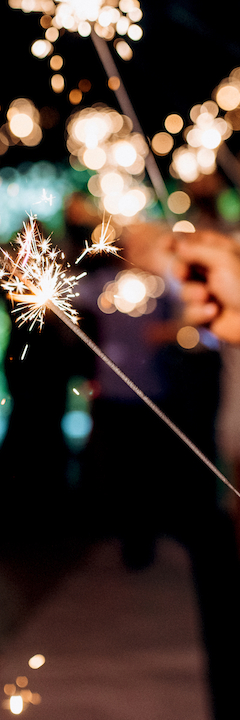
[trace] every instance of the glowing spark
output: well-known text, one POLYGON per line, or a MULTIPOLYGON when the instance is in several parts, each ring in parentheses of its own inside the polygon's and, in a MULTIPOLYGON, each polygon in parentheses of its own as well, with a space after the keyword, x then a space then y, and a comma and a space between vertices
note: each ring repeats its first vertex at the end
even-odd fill
MULTIPOLYGON (((77 276, 68 277, 61 264, 58 260, 59 250, 51 247, 50 238, 42 238, 34 216, 30 215, 30 222, 24 226, 24 232, 17 236, 16 244, 19 248, 15 262, 8 253, 2 251, 6 262, 1 273, 1 283, 9 298, 13 303, 17 303, 17 307, 12 311, 18 314, 17 322, 21 325, 26 322, 30 322, 30 331, 37 322, 42 329, 48 300, 50 300, 76 323, 78 315, 76 310, 72 307, 71 300, 76 294, 73 290, 76 284, 86 273, 84 272, 77 276)), ((28 347, 25 347, 21 359, 25 356, 28 347)))
POLYGON ((18 240, 17 241, 20 247, 19 253, 18 260, 22 265, 23 268, 26 264, 30 255, 31 249, 34 243, 36 228, 35 217, 30 214, 29 217, 29 222, 27 225, 23 222, 24 233, 17 236, 18 240))
POLYGON ((75 262, 75 265, 79 263, 87 253, 92 254, 103 253, 112 254, 118 257, 119 248, 113 244, 115 238, 113 236, 111 240, 112 232, 112 227, 108 233, 110 224, 111 216, 110 216, 107 223, 103 220, 101 226, 100 236, 98 242, 93 242, 91 246, 89 246, 87 241, 85 241, 85 249, 75 262))
POLYGON ((25 357, 29 346, 27 343, 24 348, 21 356, 21 360, 24 360, 25 357))
POLYGON ((74 387, 73 389, 72 389, 75 394, 79 396, 80 394, 78 390, 74 387))
POLYGON ((41 204, 42 202, 49 203, 50 206, 52 206, 52 202, 55 197, 55 196, 52 195, 52 193, 50 193, 49 197, 48 197, 45 189, 43 187, 42 195, 39 201, 38 201, 33 204, 41 204))

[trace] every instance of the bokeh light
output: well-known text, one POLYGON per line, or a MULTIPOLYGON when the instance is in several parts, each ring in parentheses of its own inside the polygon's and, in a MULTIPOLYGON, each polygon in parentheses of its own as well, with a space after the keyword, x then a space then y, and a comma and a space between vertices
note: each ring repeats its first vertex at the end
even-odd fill
POLYGON ((10 710, 13 714, 17 715, 21 713, 23 709, 23 700, 21 696, 22 695, 14 695, 10 697, 10 710))
POLYGON ((63 92, 65 86, 65 82, 64 78, 61 74, 57 73, 51 77, 51 86, 53 90, 55 93, 59 93, 63 92))
POLYGON ((190 183, 195 181, 202 175, 212 174, 216 168, 216 160, 219 147, 224 141, 230 137, 233 131, 233 125, 231 121, 230 111, 226 113, 225 118, 218 116, 219 110, 219 106, 215 100, 207 100, 202 104, 198 104, 193 106, 190 111, 190 117, 193 124, 185 128, 182 134, 186 143, 173 151, 172 158, 172 162, 169 169, 173 177, 177 178, 190 183))
POLYGON ((77 89, 72 89, 69 94, 69 100, 71 104, 76 105, 80 103, 82 99, 82 93, 80 89, 76 88, 77 89))
POLYGON ((116 29, 118 34, 123 36, 123 35, 127 34, 128 28, 129 30, 130 21, 128 17, 124 15, 121 15, 117 21, 116 25, 116 29))
POLYGON ((174 225, 172 229, 173 232, 194 233, 195 233, 196 230, 194 225, 189 221, 185 220, 180 220, 182 221, 177 221, 174 225))
POLYGON ((82 159, 85 165, 89 168, 95 170, 97 170, 101 168, 105 165, 106 161, 106 154, 103 148, 99 147, 95 147, 97 148, 87 148, 84 152, 82 156, 80 156, 80 159, 82 159))
POLYGON ((192 349, 198 345, 200 338, 198 330, 195 327, 191 326, 185 326, 180 329, 177 334, 177 341, 180 346, 185 349, 192 349))
POLYGON ((28 678, 25 676, 18 676, 16 679, 16 684, 19 686, 17 687, 25 688, 28 684, 28 678))
POLYGON ((40 114, 33 102, 26 98, 17 98, 11 102, 6 113, 7 118, 7 122, 0 127, 0 155, 5 153, 10 146, 20 143, 29 146, 34 146, 39 144, 42 138, 41 119, 40 114))
POLYGON ((123 60, 127 61, 131 60, 132 56, 133 56, 133 52, 131 48, 125 40, 119 40, 114 43, 114 45, 116 50, 118 54, 123 60))
POLYGON ((175 134, 179 133, 182 129, 184 124, 182 118, 179 114, 173 113, 169 115, 165 119, 164 123, 166 130, 170 133, 175 134))
POLYGON ((164 280, 160 277, 143 272, 137 269, 122 271, 118 273, 114 281, 108 282, 104 287, 102 292, 99 296, 97 302, 99 309, 104 313, 109 314, 113 313, 117 310, 122 313, 127 314, 133 317, 139 317, 144 314, 149 314, 155 309, 157 300, 163 293, 165 289, 165 285, 164 280))
POLYGON ((16 689, 16 685, 13 683, 6 683, 4 686, 4 693, 9 696, 13 695, 15 693, 16 689))
POLYGON ((31 669, 38 669, 44 665, 46 661, 44 656, 41 654, 36 654, 29 659, 28 663, 31 669))
POLYGON ((234 188, 228 188, 219 193, 216 199, 216 203, 219 214, 229 223, 234 223, 239 222, 240 218, 240 199, 238 190, 234 188))
POLYGON ((65 441, 69 448, 73 452, 79 452, 86 443, 88 439, 92 429, 93 425, 93 421, 90 414, 84 410, 71 410, 63 415, 61 422, 61 427, 65 441))
POLYGON ((216 92, 216 101, 220 107, 224 110, 229 111, 237 108, 240 102, 240 85, 238 81, 234 84, 229 82, 225 84, 220 84, 216 92))
POLYGON ((116 91, 119 89, 121 82, 119 77, 117 76, 111 76, 108 80, 108 86, 111 90, 116 91))
POLYGON ((220 145, 221 141, 221 135, 218 129, 216 128, 209 128, 202 133, 202 139, 201 137, 202 145, 206 148, 210 149, 214 149, 216 148, 220 145))
POLYGON ((91 83, 89 79, 85 78, 84 78, 79 81, 78 86, 81 91, 85 93, 90 91, 91 87, 91 83))
POLYGON ((78 32, 80 36, 84 37, 88 37, 91 33, 91 24, 87 21, 86 21, 83 20, 79 22, 78 27, 78 32))
POLYGON ((57 232, 58 242, 65 235, 64 207, 64 198, 74 192, 79 191, 89 194, 87 185, 92 172, 81 165, 81 172, 75 171, 65 158, 63 162, 55 164, 46 161, 30 162, 22 163, 16 168, 5 166, 0 169, 0 236, 1 244, 9 241, 12 234, 18 232, 26 213, 29 208, 37 214, 38 218, 44 225, 48 233, 57 232))
POLYGON ((31 49, 32 54, 36 57, 40 59, 42 59, 48 56, 53 50, 53 46, 51 42, 49 40, 45 39, 38 39, 32 44, 31 49))
POLYGON ((175 214, 182 214, 186 212, 189 208, 191 204, 191 202, 190 198, 188 194, 182 191, 175 191, 169 195, 167 202, 169 209, 175 214))
POLYGON ((55 54, 57 55, 53 55, 50 59, 50 63, 49 63, 52 70, 56 71, 60 70, 63 65, 63 60, 62 56, 55 54))
POLYGON ((39 693, 35 692, 33 693, 31 693, 31 699, 28 700, 34 705, 37 705, 41 703, 41 695, 39 693))
POLYGON ((127 31, 128 36, 134 41, 139 41, 141 38, 143 34, 143 31, 141 27, 135 24, 130 24, 127 31))
POLYGON ((100 209, 105 210, 110 214, 118 217, 121 224, 127 218, 131 219, 145 207, 151 195, 150 190, 141 183, 145 168, 145 158, 148 153, 147 143, 141 134, 132 131, 132 123, 129 118, 104 105, 96 105, 73 113, 67 120, 67 147, 70 153, 70 163, 76 157, 79 163, 93 171, 98 172, 98 177, 94 176, 89 179, 88 186, 89 192, 98 200, 100 209), (137 180, 140 175, 140 181, 137 180))
POLYGON ((213 150, 212 149, 208 149, 203 147, 204 148, 200 148, 196 155, 199 167, 204 174, 207 174, 212 173, 216 166, 215 154, 213 150))
POLYGON ((11 118, 9 124, 10 129, 13 134, 20 138, 24 138, 31 134, 33 127, 33 120, 28 114, 24 113, 15 113, 11 118))
POLYGON ((171 150, 173 146, 174 142, 172 136, 168 133, 163 131, 158 133, 157 133, 153 136, 151 144, 152 149, 155 154, 162 156, 167 155, 171 150))
POLYGON ((23 689, 21 692, 21 696, 23 700, 23 702, 29 704, 31 701, 32 703, 32 695, 33 695, 30 689, 23 689))
MULTIPOLYGON (((10 7, 21 9, 25 12, 44 12, 40 18, 40 24, 45 31, 45 42, 54 43, 58 38, 61 29, 79 33, 83 37, 89 37, 93 28, 96 34, 108 41, 113 39, 116 34, 127 37, 134 42, 139 41, 144 33, 138 24, 142 17, 142 13, 139 0, 132 0, 125 3, 120 0, 119 5, 117 0, 112 0, 108 3, 103 0, 68 0, 64 3, 57 0, 8 0, 10 7)), ((114 47, 123 60, 131 59, 133 52, 127 40, 117 39, 114 47)), ((36 46, 42 40, 37 40, 32 46, 32 51, 37 57, 42 58, 53 51, 53 47, 47 49, 48 45, 36 46)))
POLYGON ((40 25, 45 29, 46 29, 51 26, 52 22, 52 18, 51 15, 47 14, 44 14, 40 19, 40 25))
POLYGON ((130 167, 135 162, 137 155, 136 151, 133 145, 129 142, 125 140, 120 140, 113 145, 113 150, 114 158, 118 165, 125 167, 130 167))
POLYGON ((199 169, 196 153, 186 145, 175 150, 172 157, 172 165, 175 175, 180 178, 185 182, 194 182, 198 178, 199 174, 199 169))
POLYGON ((113 171, 103 174, 100 180, 100 184, 103 191, 106 195, 113 195, 118 194, 122 192, 124 188, 124 180, 121 174, 113 171))
POLYGON ((56 41, 58 39, 59 35, 59 30, 55 27, 50 27, 46 30, 45 34, 45 38, 52 43, 56 41))

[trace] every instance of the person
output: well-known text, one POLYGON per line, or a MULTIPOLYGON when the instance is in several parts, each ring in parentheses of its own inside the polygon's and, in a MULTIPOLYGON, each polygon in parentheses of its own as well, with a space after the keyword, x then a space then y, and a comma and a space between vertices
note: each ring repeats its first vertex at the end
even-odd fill
POLYGON ((128 259, 143 269, 158 275, 170 273, 181 283, 180 295, 185 305, 185 318, 191 325, 206 325, 219 339, 235 344, 240 344, 240 245, 238 241, 228 235, 212 229, 202 229, 190 234, 176 233, 157 222, 153 231, 149 234, 143 224, 139 231, 133 226, 125 233, 128 246, 128 259))
POLYGON ((221 340, 240 345, 240 246, 238 241, 220 233, 206 230, 180 238, 177 244, 176 256, 173 262, 172 268, 173 274, 182 282, 181 296, 193 325, 206 325, 221 340))
MULTIPOLYGON (((227 717, 236 717, 239 713, 239 699, 236 691, 239 668, 238 656, 240 641, 240 624, 238 618, 240 594, 240 573, 233 525, 230 515, 218 503, 218 489, 208 471, 173 437, 171 452, 164 463, 165 433, 163 428, 159 456, 160 501, 158 505, 159 522, 162 532, 174 537, 186 546, 190 555, 201 617, 203 635, 207 652, 213 712, 215 720, 223 720, 227 717)), ((155 233, 148 234, 146 227, 137 232, 137 228, 131 227, 127 230, 128 240, 128 259, 142 268, 159 275, 163 273, 170 274, 179 285, 178 292, 184 304, 182 319, 188 324, 207 327, 222 341, 240 345, 240 248, 237 241, 217 230, 205 227, 190 234, 175 233, 159 224, 155 233)), ((206 404, 200 418, 200 423, 205 430, 209 412, 206 404)), ((184 402, 178 403, 179 417, 173 416, 181 428, 184 402)), ((210 380, 206 371, 206 384, 210 380)))

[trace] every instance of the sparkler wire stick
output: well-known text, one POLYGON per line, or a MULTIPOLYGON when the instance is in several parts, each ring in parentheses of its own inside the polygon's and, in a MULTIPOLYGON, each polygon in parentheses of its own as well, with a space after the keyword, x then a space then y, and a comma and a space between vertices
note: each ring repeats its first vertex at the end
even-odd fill
MULTIPOLYGON (((113 76, 118 78, 120 82, 120 85, 118 89, 114 90, 116 97, 123 113, 129 117, 132 121, 134 131, 138 132, 145 137, 145 133, 143 131, 124 85, 106 41, 98 36, 92 28, 91 38, 108 78, 113 76)), ((145 165, 154 189, 158 198, 164 206, 164 213, 169 213, 166 209, 166 203, 168 196, 168 192, 153 154, 149 147, 148 155, 145 160, 145 165)))
POLYGON ((176 424, 146 395, 96 344, 78 325, 74 324, 70 318, 49 299, 46 303, 47 307, 54 313, 92 350, 113 372, 120 377, 124 383, 159 417, 190 449, 220 480, 240 498, 240 493, 228 480, 223 474, 195 444, 188 437, 184 432, 180 430, 176 424))
POLYGON ((224 141, 219 147, 216 158, 217 162, 234 185, 240 188, 240 165, 239 161, 233 154, 228 147, 224 141))

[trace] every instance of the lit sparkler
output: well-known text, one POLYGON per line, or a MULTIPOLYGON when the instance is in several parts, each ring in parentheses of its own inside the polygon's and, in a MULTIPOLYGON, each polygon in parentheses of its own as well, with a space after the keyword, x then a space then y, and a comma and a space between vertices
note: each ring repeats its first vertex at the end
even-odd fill
POLYGON ((29 253, 29 243, 26 238, 26 232, 18 236, 17 241, 20 246, 16 261, 7 253, 3 251, 4 261, 2 270, 0 274, 2 287, 6 290, 10 299, 20 305, 16 311, 21 313, 18 320, 22 324, 30 321, 30 331, 37 322, 42 328, 47 307, 57 316, 119 377, 191 450, 220 480, 240 498, 240 493, 221 472, 187 436, 171 420, 88 336, 78 325, 78 316, 76 310, 72 307, 71 299, 77 295, 73 291, 74 286, 85 273, 78 276, 67 277, 62 265, 57 260, 59 252, 56 248, 51 251, 50 239, 44 240, 41 236, 34 218, 30 215, 31 237, 31 245, 29 253), (24 245, 27 241, 28 245, 27 250, 23 253, 24 245), (21 262, 27 257, 25 265, 21 262))
POLYGON ((81 254, 74 263, 77 264, 81 261, 86 254, 94 254, 101 253, 112 254, 118 257, 119 248, 113 244, 115 237, 115 233, 114 229, 110 225, 111 216, 105 224, 104 218, 101 224, 96 227, 92 234, 92 239, 95 240, 96 236, 99 235, 99 239, 93 242, 89 247, 87 239, 85 242, 85 248, 81 254))
POLYGON ((12 311, 18 314, 17 320, 21 326, 25 322, 30 322, 30 331, 36 323, 42 328, 48 300, 50 300, 71 319, 72 323, 77 323, 78 313, 73 307, 71 300, 79 294, 73 291, 78 282, 86 273, 84 272, 77 276, 68 276, 62 264, 58 260, 59 252, 57 248, 52 248, 49 238, 45 239, 40 233, 34 216, 30 215, 28 224, 24 224, 24 232, 18 234, 16 242, 19 249, 15 261, 9 254, 2 250, 4 259, 3 268, 1 273, 2 279, 1 283, 10 300, 18 306, 12 311))

